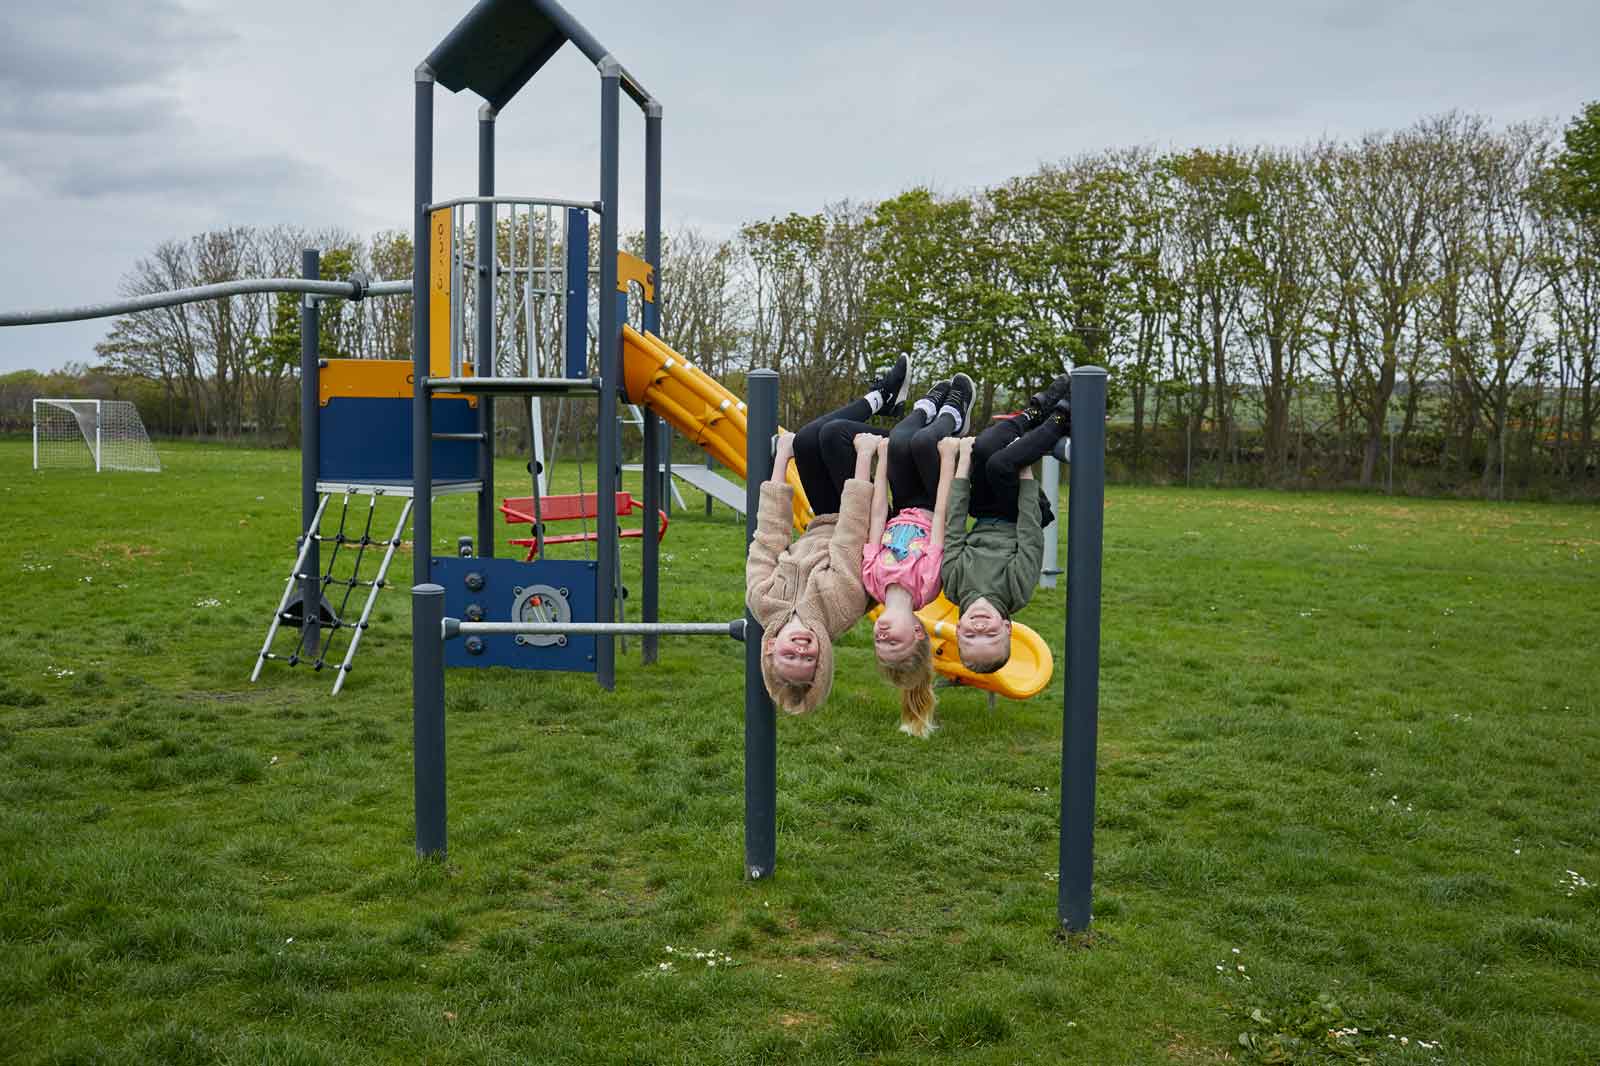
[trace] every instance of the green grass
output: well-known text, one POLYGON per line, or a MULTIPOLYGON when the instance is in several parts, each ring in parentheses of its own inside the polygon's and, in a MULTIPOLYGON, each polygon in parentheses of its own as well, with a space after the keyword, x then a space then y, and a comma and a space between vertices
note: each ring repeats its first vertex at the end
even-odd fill
MULTIPOLYGON (((389 592, 343 696, 329 698, 331 675, 270 665, 259 684, 246 681, 293 552, 298 501, 295 453, 163 444, 162 475, 32 473, 25 444, 0 443, 0 533, 7 589, 0 621, 0 1061, 22 1063, 1007 1063, 1324 1062, 1572 1063, 1600 1061, 1600 888, 1576 886, 1567 871, 1600 883, 1600 650, 1600 512, 1589 508, 1120 488, 1108 494, 1094 933, 1069 942, 1055 935, 1061 685, 991 713, 979 692, 943 690, 940 731, 926 744, 898 734, 895 698, 875 681, 864 627, 844 639, 834 700, 816 717, 780 721, 778 876, 765 884, 742 882, 742 651, 728 640, 664 644, 660 664, 644 669, 632 644, 612 695, 580 676, 456 671, 448 682, 450 860, 438 864, 412 857, 408 604, 389 592)), ((740 610, 742 527, 723 510, 706 520, 696 498, 664 541, 665 618, 728 618, 740 610)), ((1041 591, 1025 619, 1059 646, 1065 595, 1041 591)), ((468 502, 449 499, 437 509, 441 549, 471 527, 468 502)))

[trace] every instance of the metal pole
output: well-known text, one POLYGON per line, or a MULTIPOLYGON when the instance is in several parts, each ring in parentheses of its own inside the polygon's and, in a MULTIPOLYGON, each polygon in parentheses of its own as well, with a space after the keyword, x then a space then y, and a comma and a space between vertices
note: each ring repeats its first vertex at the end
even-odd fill
MULTIPOLYGON (((95 409, 95 467, 96 473, 100 473, 102 468, 102 405, 100 400, 94 401, 95 409)), ((1502 462, 1502 487, 1503 485, 1503 460, 1502 462)))
MULTIPOLYGON (((761 669, 764 636, 747 606, 745 655, 745 872, 748 879, 761 880, 774 874, 776 853, 776 726, 774 705, 765 687, 761 669)), ((756 532, 761 484, 771 477, 773 460, 771 445, 777 426, 779 375, 770 369, 756 369, 747 376, 746 533, 747 550, 756 532)))
MULTIPOLYGON (((619 475, 617 452, 617 390, 619 386, 621 324, 617 312, 617 260, 619 229, 619 127, 620 65, 608 57, 601 65, 601 221, 599 323, 599 345, 601 388, 598 407, 598 452, 596 477, 598 582, 597 621, 610 623, 615 618, 618 575, 618 522, 613 504, 619 475)), ((615 687, 615 640, 607 636, 596 640, 596 671, 598 683, 607 690, 615 687)))
POLYGON ((414 700, 414 792, 416 851, 421 857, 444 856, 447 843, 445 769, 445 691, 442 628, 445 594, 442 585, 421 582, 412 588, 414 700))
MULTIPOLYGON (((644 484, 643 488, 646 531, 642 544, 642 620, 648 623, 657 621, 659 614, 659 541, 654 534, 660 509, 670 509, 670 494, 664 496, 658 468, 662 460, 662 443, 657 412, 645 406, 642 420, 644 484)), ((653 270, 655 285, 654 300, 643 301, 641 326, 645 332, 660 335, 661 173, 661 106, 653 101, 646 106, 645 133, 644 258, 653 270)), ((642 641, 642 661, 648 665, 658 660, 658 643, 655 635, 646 635, 642 641)))
MULTIPOLYGON (((653 409, 644 407, 641 427, 643 439, 643 502, 645 531, 641 541, 642 592, 641 617, 644 622, 656 622, 659 616, 659 541, 655 533, 658 528, 658 514, 663 502, 659 475, 661 438, 658 429, 659 417, 653 409)), ((654 635, 646 634, 641 643, 641 660, 645 665, 658 660, 658 642, 654 635)))
POLYGON ((1068 514, 1068 601, 1065 636, 1067 677, 1064 693, 1058 919, 1067 931, 1086 931, 1091 919, 1102 555, 1104 514, 1106 374, 1100 367, 1084 367, 1072 370, 1072 464, 1068 514))
MULTIPOLYGON (((310 658, 316 659, 320 650, 320 610, 321 600, 319 544, 316 539, 315 518, 319 511, 318 479, 320 467, 320 375, 319 360, 320 304, 315 296, 306 294, 301 297, 300 331, 301 335, 301 530, 309 540, 306 548, 301 600, 303 645, 310 658)), ((316 281, 320 276, 320 255, 318 249, 302 249, 302 278, 316 281)))
POLYGON ((1042 471, 1041 486, 1052 507, 1052 521, 1043 528, 1044 546, 1041 571, 1038 583, 1040 588, 1056 588, 1059 570, 1059 498, 1061 463, 1051 455, 1042 459, 1042 471))
MULTIPOLYGON (((477 334, 474 373, 482 378, 496 376, 498 369, 496 362, 495 299, 497 287, 496 210, 493 204, 480 204, 477 213, 477 334)), ((495 397, 485 395, 478 398, 478 427, 483 436, 479 449, 479 491, 477 497, 477 530, 476 553, 481 558, 493 557, 495 538, 494 515, 495 397)), ((480 196, 493 197, 495 184, 495 149, 496 111, 487 103, 479 108, 478 141, 478 191, 480 196)))
MULTIPOLYGON (((432 198, 433 170, 433 72, 423 63, 415 73, 414 242, 413 273, 413 410, 412 415, 413 501, 413 584, 422 585, 430 579, 432 522, 431 475, 431 422, 427 381, 429 375, 430 307, 430 231, 428 206, 432 198)), ((423 638, 414 632, 413 643, 423 638)))
POLYGON ((561 635, 576 636, 599 635, 644 635, 651 634, 675 636, 712 635, 743 639, 746 624, 743 618, 725 622, 612 623, 551 622, 545 623, 523 622, 473 622, 445 617, 442 631, 446 640, 461 636, 514 635, 561 635))

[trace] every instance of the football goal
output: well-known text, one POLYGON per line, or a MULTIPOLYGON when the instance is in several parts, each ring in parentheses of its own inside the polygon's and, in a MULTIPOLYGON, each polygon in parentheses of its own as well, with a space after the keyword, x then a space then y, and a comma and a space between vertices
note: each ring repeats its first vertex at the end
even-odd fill
POLYGON ((33 404, 33 468, 92 466, 96 472, 107 469, 157 472, 161 470, 161 463, 134 404, 128 401, 84 399, 34 399, 33 404))

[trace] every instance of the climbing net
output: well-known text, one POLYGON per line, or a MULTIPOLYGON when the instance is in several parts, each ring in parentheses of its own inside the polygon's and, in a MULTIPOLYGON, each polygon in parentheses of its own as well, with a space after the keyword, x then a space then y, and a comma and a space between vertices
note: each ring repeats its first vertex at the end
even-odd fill
POLYGON ((291 666, 305 664, 317 671, 334 664, 341 645, 342 649, 332 693, 338 694, 349 672, 363 632, 369 627, 378 591, 387 585, 387 573, 410 515, 413 501, 405 496, 391 535, 374 537, 380 499, 387 494, 381 487, 351 487, 340 493, 323 493, 309 531, 301 537, 299 552, 261 650, 252 680, 258 676, 265 661, 282 661, 291 666), (279 631, 285 626, 298 631, 291 650, 285 653, 272 650, 279 631), (307 585, 314 587, 317 607, 313 618, 304 618, 307 585), (340 498, 338 523, 331 533, 324 531, 330 522, 330 505, 337 494, 340 498), (356 590, 367 589, 358 618, 352 619, 356 590), (378 556, 377 571, 369 577, 363 575, 363 566, 378 556), (320 570, 310 566, 314 548, 325 564, 320 570), (359 503, 351 504, 364 494, 369 499, 363 517, 359 503))

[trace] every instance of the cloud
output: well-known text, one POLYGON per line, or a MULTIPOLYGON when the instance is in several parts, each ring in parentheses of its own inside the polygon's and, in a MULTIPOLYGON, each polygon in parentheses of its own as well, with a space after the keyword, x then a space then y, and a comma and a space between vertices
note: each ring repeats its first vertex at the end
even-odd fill
POLYGON ((200 60, 207 51, 232 38, 215 17, 192 11, 168 0, 153 0, 132 4, 108 4, 87 0, 47 0, 33 3, 12 3, 0 8, 0 88, 25 98, 56 93, 108 92, 157 86, 180 68, 200 60))

